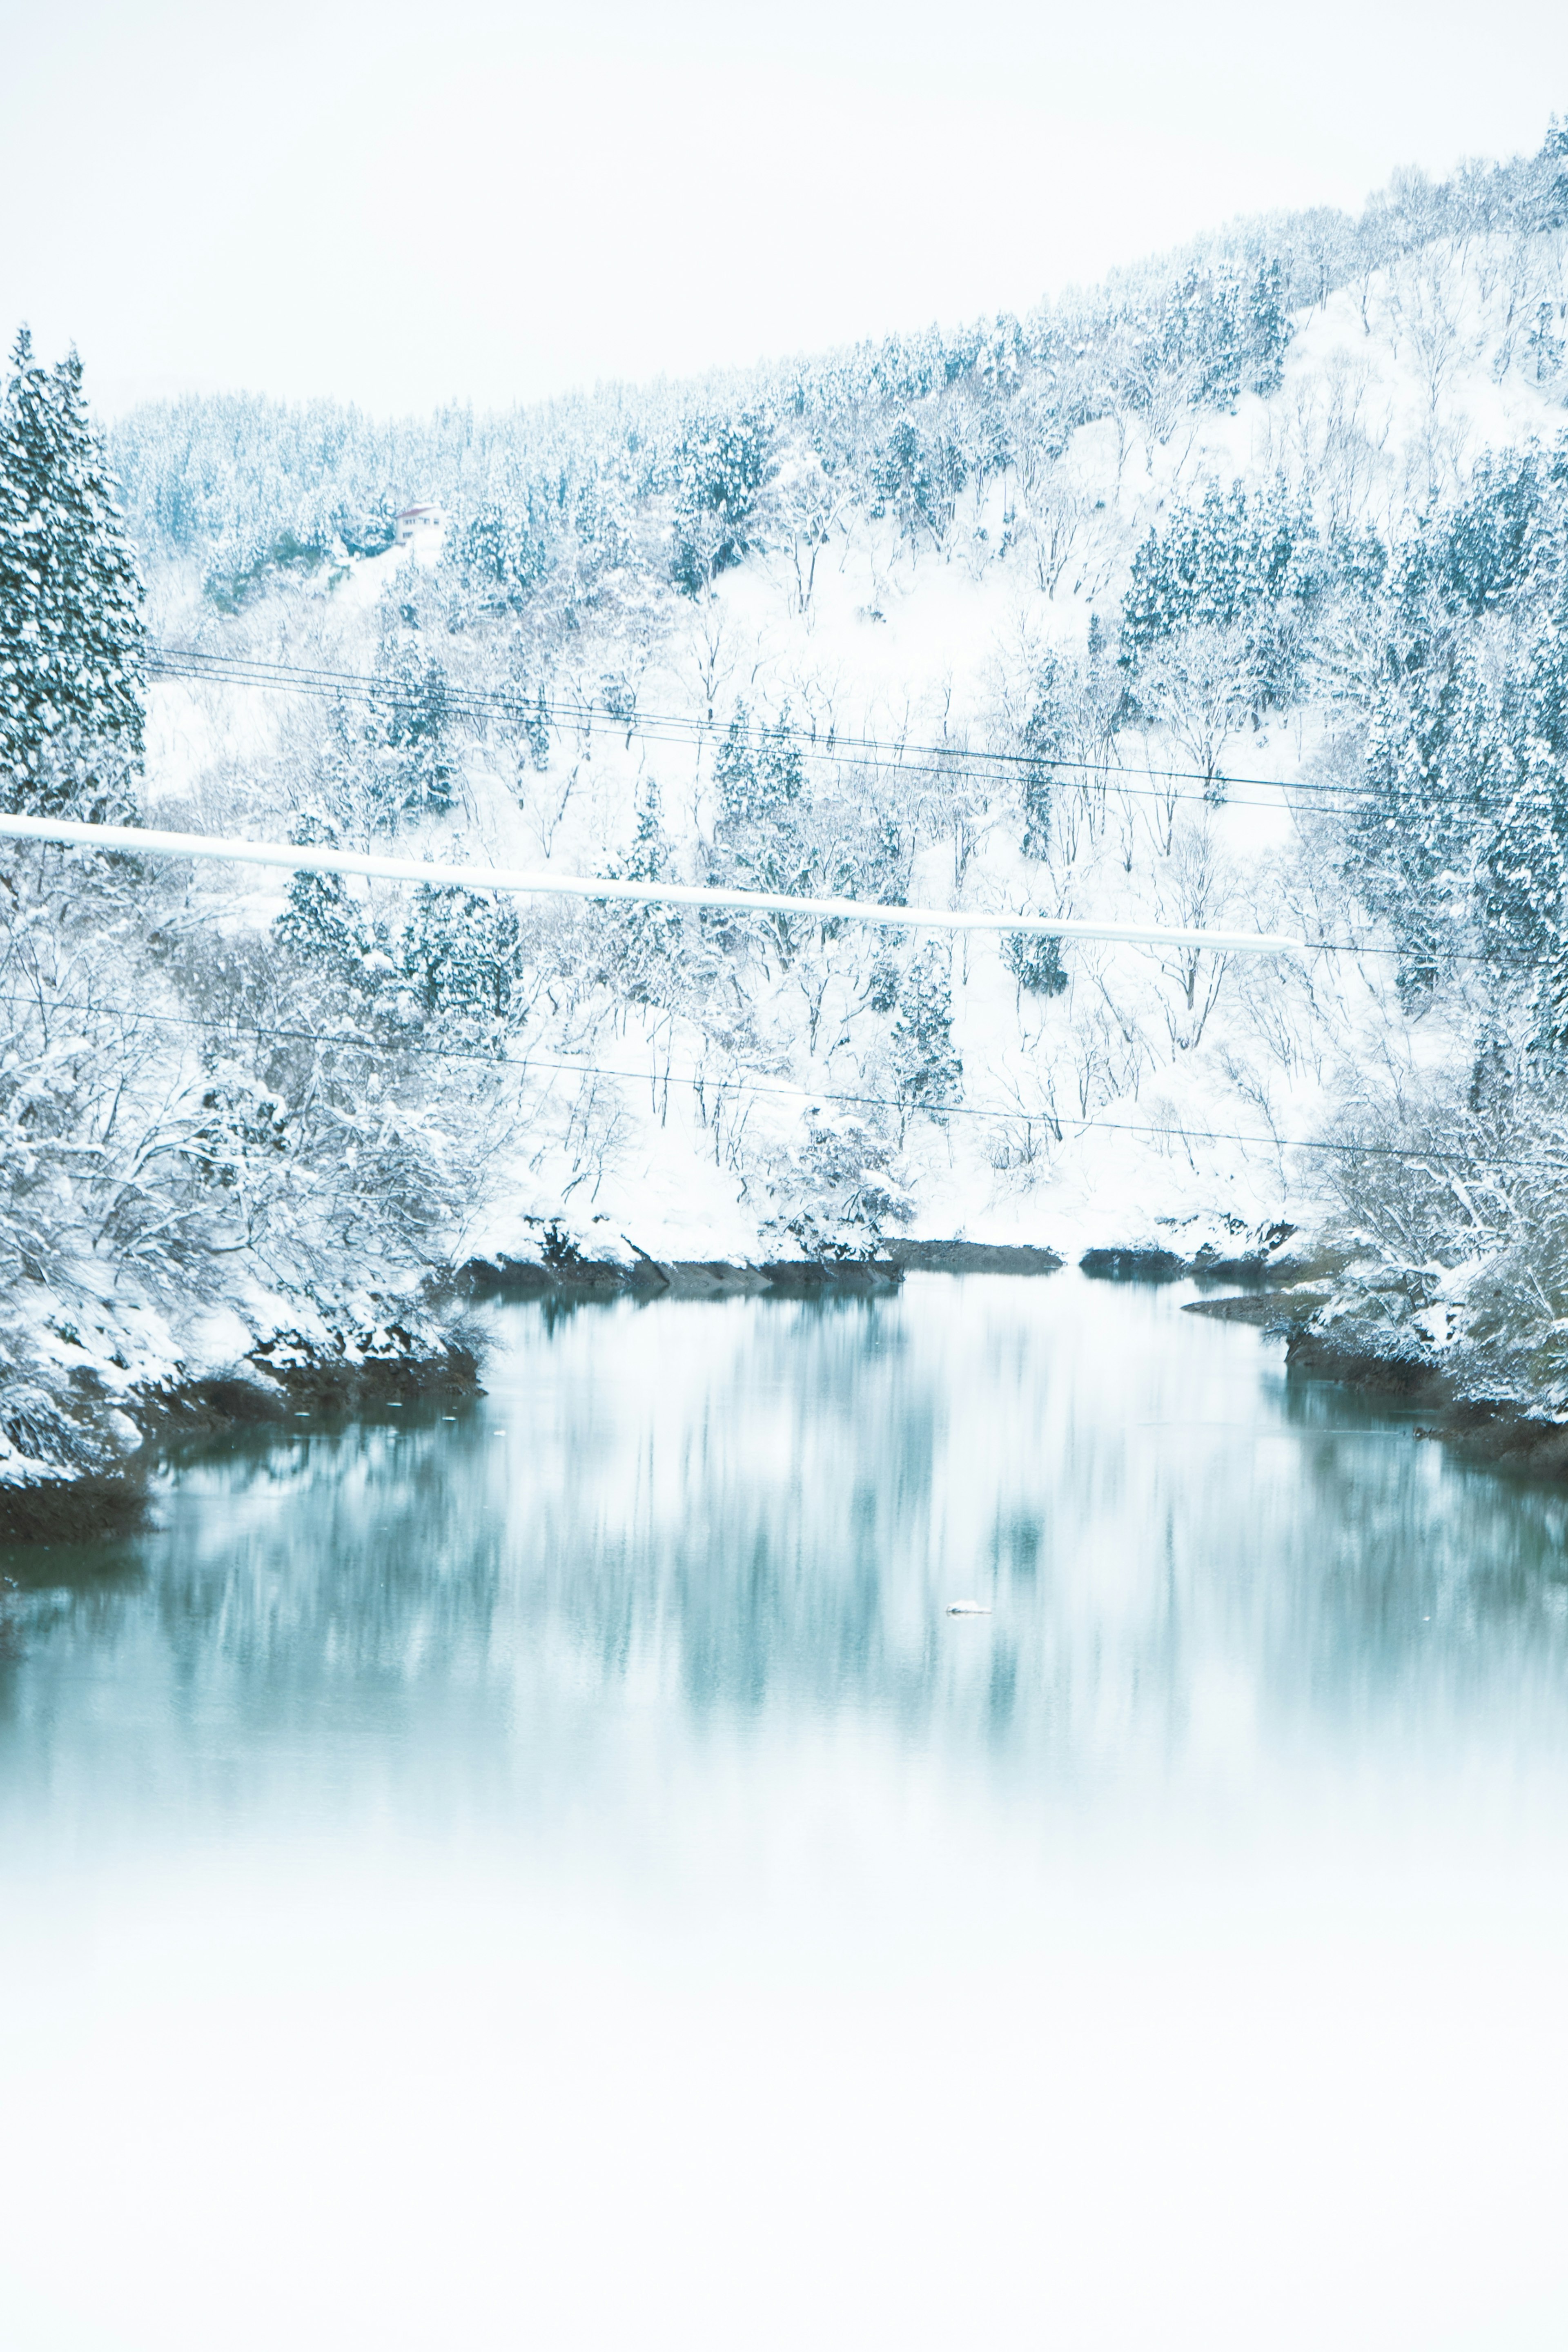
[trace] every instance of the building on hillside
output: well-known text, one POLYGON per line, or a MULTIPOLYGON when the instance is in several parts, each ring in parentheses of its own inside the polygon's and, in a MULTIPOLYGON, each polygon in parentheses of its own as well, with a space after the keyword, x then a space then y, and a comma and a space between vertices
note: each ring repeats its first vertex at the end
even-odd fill
POLYGON ((441 504, 433 501, 413 504, 399 512, 395 528, 395 543, 400 546, 410 545, 430 534, 443 533, 446 527, 446 517, 441 504))

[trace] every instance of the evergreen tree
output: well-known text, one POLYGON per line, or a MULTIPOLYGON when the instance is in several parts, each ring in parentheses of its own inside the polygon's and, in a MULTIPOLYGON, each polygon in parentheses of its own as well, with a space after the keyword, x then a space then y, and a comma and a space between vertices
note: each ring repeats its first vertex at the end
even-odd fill
POLYGON ((945 957, 934 946, 915 956, 904 971, 899 989, 899 1006, 891 1034, 892 1061, 898 1095, 904 1111, 921 1108, 937 1118, 960 1087, 963 1064, 952 1044, 951 989, 945 957))
POLYGON ((1282 380, 1284 354, 1290 337, 1290 324, 1286 307, 1283 267, 1276 257, 1258 264, 1250 293, 1247 323, 1253 388, 1261 397, 1269 398, 1279 388, 1282 380))
MULTIPOLYGON (((824 878, 814 871, 812 845, 807 833, 804 761, 789 728, 787 707, 776 728, 760 727, 753 735, 743 703, 740 704, 713 764, 720 804, 710 866, 710 880, 743 888, 789 895, 810 895, 824 878)), ((785 963, 795 952, 799 927, 787 916, 774 915, 755 919, 726 915, 707 927, 722 938, 745 926, 773 940, 785 963)))
POLYGON ((921 523, 936 528, 942 498, 944 475, 956 466, 961 487, 963 459, 942 446, 929 447, 913 418, 907 415, 900 418, 873 457, 870 483, 875 494, 869 511, 874 520, 890 513, 898 522, 901 537, 914 539, 921 523))
POLYGON ((1068 733, 1066 687, 1057 656, 1047 651, 1041 665, 1033 708, 1022 731, 1021 795, 1024 814, 1023 853, 1027 857, 1043 860, 1049 855, 1053 805, 1059 762, 1065 754, 1068 733))
POLYGON ((449 743, 448 690, 446 668, 437 657, 426 652, 417 632, 400 631, 383 644, 377 666, 387 698, 376 712, 381 739, 375 761, 384 808, 393 822, 403 813, 444 812, 450 807, 457 764, 449 743))
POLYGON ((710 588, 716 573, 742 561, 750 549, 752 519, 772 456, 773 426, 771 417, 762 410, 745 410, 734 415, 705 415, 688 421, 672 464, 675 530, 671 568, 675 584, 693 597, 710 588))
POLYGON ((1021 989, 1034 995, 1050 996, 1063 992, 1068 985, 1068 976, 1063 965, 1060 940, 1055 936, 1011 931, 1003 935, 1002 952, 1005 966, 1013 973, 1021 989))
POLYGON ((1140 650, 1195 622, 1228 625, 1287 600, 1308 604, 1319 591, 1316 529, 1304 494, 1292 495, 1282 477, 1251 496, 1238 480, 1227 496, 1211 480, 1199 505, 1176 507, 1163 534, 1152 530, 1134 557, 1122 620, 1123 659, 1131 667, 1140 650))
POLYGON ((1201 271, 1195 265, 1189 268, 1167 301, 1161 339, 1166 363, 1191 369, 1193 403, 1213 405, 1227 413, 1234 410, 1241 387, 1246 344, 1241 287, 1231 272, 1201 271))
MULTIPOLYGON (((671 968, 679 954, 683 927, 681 909, 668 904, 611 903, 603 909, 605 935, 613 942, 622 983, 635 1000, 652 1003, 663 1002, 671 986, 671 968)), ((613 859, 605 870, 605 878, 647 883, 674 879, 674 849, 662 824, 661 800, 657 782, 649 776, 637 792, 635 838, 627 855, 613 859)))
POLYGON ((1447 610, 1477 615, 1506 606, 1522 590, 1541 585, 1544 575, 1560 570, 1568 516, 1568 444, 1560 441, 1550 457, 1534 448, 1485 455, 1477 466, 1468 496, 1444 519, 1431 522, 1421 538, 1427 568, 1447 610))
MULTIPOLYGON (((363 978, 365 959, 376 944, 361 902, 353 896, 342 875, 300 869, 291 877, 284 909, 274 926, 274 936, 283 948, 340 982, 363 978)), ((295 845, 331 848, 338 846, 335 826, 314 812, 304 812, 296 819, 289 835, 295 845)))
POLYGON ((1211 480, 1199 505, 1176 507, 1163 533, 1152 530, 1135 555, 1122 615, 1121 662, 1135 692, 1144 656, 1191 628, 1224 632, 1240 657, 1246 676, 1237 681, 1253 708, 1289 707, 1299 692, 1304 644, 1329 581, 1307 495, 1291 492, 1282 475, 1253 495, 1237 480, 1227 496, 1211 480))
POLYGON ((0 801, 10 811, 122 821, 134 816, 134 781, 142 759, 144 648, 141 583, 82 393, 80 363, 74 352, 48 373, 36 361, 26 329, 18 334, 0 411, 0 801))
POLYGON ((395 830, 405 818, 443 814, 450 808, 458 768, 446 667, 427 647, 416 614, 406 605, 400 613, 387 612, 375 665, 375 696, 368 709, 344 699, 337 704, 331 729, 321 750, 317 783, 318 803, 351 836, 363 831, 395 830))
POLYGON ((401 949, 404 967, 423 1006, 428 1013, 502 1023, 512 1013, 521 978, 520 927, 515 905, 509 897, 421 883, 416 891, 401 949))
POLYGON ((866 987, 866 1002, 872 1012, 884 1015, 893 1013, 897 1009, 902 974, 897 954, 891 947, 885 944, 878 948, 872 962, 866 987))
POLYGON ((491 607, 521 610, 549 575, 553 559, 547 531, 535 520, 538 502, 531 486, 510 507, 490 502, 480 508, 453 536, 449 555, 459 577, 473 594, 491 607))
POLYGON ((750 729, 744 702, 739 703, 714 761, 714 778, 719 796, 719 827, 722 835, 750 823, 754 813, 757 797, 756 764, 750 740, 750 729))
POLYGON ((1369 791, 1351 834, 1352 869, 1367 902, 1390 921, 1401 951, 1400 982, 1405 991, 1430 989, 1443 974, 1445 951, 1468 934, 1485 959, 1480 974, 1495 993, 1531 1006, 1543 1036, 1568 1035, 1558 981, 1568 937, 1568 605, 1540 616, 1500 667, 1485 644, 1418 625, 1390 646, 1391 664, 1374 709, 1366 770, 1369 791))
POLYGON ((1521 210, 1527 228, 1538 234, 1549 234, 1568 225, 1568 121, 1561 121, 1552 114, 1542 147, 1529 167, 1529 184, 1521 210))
POLYGON ((543 687, 540 685, 534 711, 524 722, 524 731, 535 770, 543 772, 549 769, 552 752, 549 714, 543 687))
POLYGON ((777 823, 800 799, 805 782, 803 757, 790 730, 787 706, 776 728, 760 727, 754 744, 744 702, 738 704, 725 739, 715 758, 714 775, 720 796, 719 837, 727 845, 741 849, 752 831, 777 823))
POLYGON ((1500 684, 1468 698, 1475 706, 1465 751, 1470 769, 1483 779, 1479 816, 1479 913, 1483 944, 1497 971, 1502 992, 1530 1003, 1539 1045, 1559 1053, 1568 1045, 1568 609, 1567 605, 1541 620, 1500 684))

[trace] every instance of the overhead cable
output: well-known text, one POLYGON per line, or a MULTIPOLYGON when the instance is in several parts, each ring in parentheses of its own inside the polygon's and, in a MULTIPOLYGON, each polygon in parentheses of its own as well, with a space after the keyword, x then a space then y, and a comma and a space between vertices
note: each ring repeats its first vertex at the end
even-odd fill
POLYGON ((1312 951, 1311 943, 1279 935, 1174 926, 1110 922, 1058 916, 889 905, 839 897, 809 897, 608 877, 563 875, 553 871, 437 863, 291 844, 266 843, 165 830, 0 814, 0 837, 149 857, 191 858, 517 896, 551 896, 597 902, 719 909, 827 921, 849 921, 889 929, 995 933, 1234 953, 1297 954, 1312 951))
MULTIPOLYGON (((891 768, 904 774, 1009 780, 1033 769, 1082 774, 1120 793, 1165 801, 1213 800, 1239 785, 1294 795, 1297 802, 1331 806, 1368 797, 1363 787, 1326 779, 1290 779, 1144 763, 1137 771, 1061 752, 1013 751, 897 740, 783 720, 758 719, 758 735, 849 767, 891 768), (1203 786, 1196 794, 1169 789, 1183 782, 1203 786)), ((418 691, 373 674, 268 661, 247 656, 177 647, 155 649, 150 665, 158 677, 286 690, 325 700, 356 699, 395 709, 415 710, 422 707, 418 691)), ((512 693, 500 688, 465 687, 447 678, 443 691, 447 710, 473 719, 500 714, 524 727, 542 717, 555 730, 602 723, 609 734, 620 729, 651 741, 696 746, 726 731, 726 723, 712 719, 512 693)), ((1279 802, 1237 799, 1233 806, 1278 806, 1279 802)))
POLYGON ((1275 1152, 1292 1150, 1359 1158, 1486 1168, 1555 1175, 1568 1171, 1568 1158, 1530 1158, 1430 1145, 1396 1145, 1355 1139, 1300 1138, 1165 1123, 1117 1121, 1096 1116, 1074 1117, 1049 1107, 996 1106, 807 1086, 740 1073, 626 1067, 583 1060, 504 1054, 487 1047, 434 1045, 405 1037, 324 1034, 317 1030, 165 1013, 90 1000, 52 999, 52 1008, 208 1034, 224 1030, 236 1035, 340 1051, 363 1051, 425 1061, 464 1063, 534 1073, 602 1078, 658 1089, 673 1085, 720 1097, 753 1095, 793 1100, 813 1109, 823 1104, 883 1108, 942 1118, 992 1119, 1077 1133, 1105 1132, 1158 1141, 1233 1143, 1275 1152))

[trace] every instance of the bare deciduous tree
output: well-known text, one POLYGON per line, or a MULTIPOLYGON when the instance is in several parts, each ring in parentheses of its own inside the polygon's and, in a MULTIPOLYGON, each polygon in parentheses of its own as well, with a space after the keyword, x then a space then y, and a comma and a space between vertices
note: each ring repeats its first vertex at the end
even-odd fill
POLYGON ((852 486, 847 478, 829 475, 816 452, 808 448, 790 452, 778 467, 770 483, 763 512, 763 529, 767 537, 781 547, 787 563, 793 611, 810 622, 819 558, 850 508, 852 486))
MULTIPOLYGON (((1224 799, 1221 762, 1225 747, 1253 705, 1256 691, 1250 675, 1246 632, 1240 625, 1199 622, 1149 650, 1140 658, 1137 688, 1139 698, 1202 777, 1205 796, 1216 802, 1224 799)), ((1170 832, 1167 824, 1164 846, 1169 853, 1170 832)))
MULTIPOLYGON (((1171 850, 1159 877, 1155 902, 1162 919, 1179 929, 1212 929, 1226 911, 1229 890, 1228 871, 1207 816, 1202 822, 1184 824, 1176 830, 1171 850)), ((1175 1002, 1167 993, 1162 1007, 1173 1052, 1184 1053, 1196 1049, 1215 1005, 1230 960, 1226 955, 1194 945, 1180 945, 1156 951, 1160 971, 1174 985, 1175 1002)))

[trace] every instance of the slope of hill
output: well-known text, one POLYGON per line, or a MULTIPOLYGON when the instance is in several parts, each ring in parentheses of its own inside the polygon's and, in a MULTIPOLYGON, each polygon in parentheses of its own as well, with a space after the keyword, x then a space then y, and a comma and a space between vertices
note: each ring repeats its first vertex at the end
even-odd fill
MULTIPOLYGON (((1568 1402, 1553 1144, 1568 1012, 1568 659, 1560 633, 1568 543, 1568 140, 1524 163, 1398 185, 1363 215, 1260 223, 1036 317, 706 385, 614 393, 517 417, 379 428, 353 414, 197 401, 130 418, 114 438, 165 663, 151 692, 142 808, 153 822, 456 858, 980 908, 1282 931, 1304 942, 1290 959, 889 935, 802 919, 617 911, 300 879, 283 895, 242 868, 106 880, 40 857, 15 861, 11 973, 73 1003, 76 1110, 61 1109, 40 1280, 11 1352, 40 1403, 12 1442, 16 1476, 100 1447, 97 1415, 192 1377, 265 1373, 278 1351, 428 1354, 408 1317, 427 1278, 478 1258, 563 1266, 876 1259, 908 1237, 1268 1257, 1289 1234, 1332 1275, 1297 1303, 1319 1339, 1552 1414, 1568 1402), (95 1192, 70 1159, 111 1093, 137 1173, 95 1192), (386 545, 398 506, 439 496, 450 522, 436 562, 386 545)), ((18 1041, 17 1083, 59 1058, 41 1013, 18 1041)))

